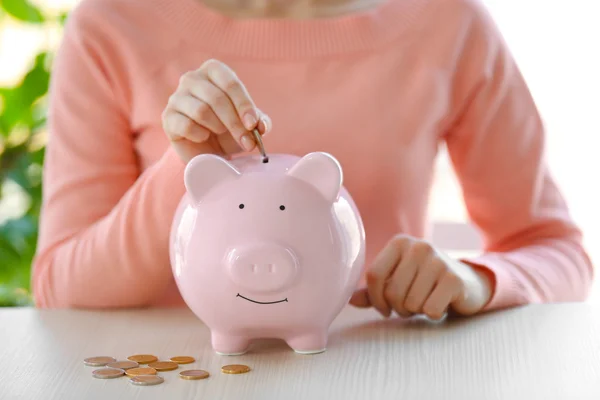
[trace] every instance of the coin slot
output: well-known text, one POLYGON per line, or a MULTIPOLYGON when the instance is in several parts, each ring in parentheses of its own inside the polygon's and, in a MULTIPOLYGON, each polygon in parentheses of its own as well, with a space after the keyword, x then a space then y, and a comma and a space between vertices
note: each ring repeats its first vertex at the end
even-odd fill
POLYGON ((252 272, 255 273, 257 272, 257 265, 255 264, 251 264, 252 272))
POLYGON ((269 273, 273 273, 274 271, 274 264, 268 264, 268 269, 269 273))

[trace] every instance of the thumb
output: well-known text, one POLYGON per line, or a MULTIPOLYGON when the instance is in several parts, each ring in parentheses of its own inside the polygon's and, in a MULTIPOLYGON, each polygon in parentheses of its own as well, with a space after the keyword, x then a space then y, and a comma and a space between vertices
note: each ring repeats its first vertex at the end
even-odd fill
POLYGON ((372 306, 369 298, 368 293, 366 288, 362 288, 364 289, 359 289, 355 291, 351 298, 350 297, 349 304, 350 304, 356 307, 364 308, 372 306))
POLYGON ((258 129, 261 135, 263 135, 263 136, 267 134, 271 131, 272 127, 272 122, 270 117, 259 109, 257 107, 257 109, 259 116, 259 120, 258 129))

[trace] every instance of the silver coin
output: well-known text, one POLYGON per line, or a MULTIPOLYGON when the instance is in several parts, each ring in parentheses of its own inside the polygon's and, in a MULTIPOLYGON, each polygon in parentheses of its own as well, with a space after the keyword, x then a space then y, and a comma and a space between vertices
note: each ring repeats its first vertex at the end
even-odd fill
POLYGON ((113 368, 103 368, 92 371, 92 375, 96 378, 101 379, 110 379, 117 378, 124 375, 125 371, 121 369, 113 368))
POLYGON ((130 382, 135 385, 142 386, 147 386, 156 385, 160 384, 164 382, 164 378, 160 376, 156 375, 141 375, 137 376, 131 377, 130 382))
POLYGON ((110 363, 115 362, 116 362, 116 359, 112 357, 106 356, 98 356, 94 357, 91 357, 84 359, 84 364, 88 366, 104 366, 110 363))

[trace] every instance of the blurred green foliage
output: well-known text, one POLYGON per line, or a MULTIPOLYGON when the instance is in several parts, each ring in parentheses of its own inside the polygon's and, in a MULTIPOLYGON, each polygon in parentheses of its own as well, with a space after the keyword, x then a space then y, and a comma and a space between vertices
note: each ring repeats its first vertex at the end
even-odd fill
MULTIPOLYGON (((50 77, 51 55, 50 49, 44 49, 34 57, 33 61, 20 80, 13 87, 0 87, 0 202, 6 195, 9 187, 18 189, 11 191, 12 195, 19 194, 23 204, 22 212, 0 223, 0 306, 24 306, 33 304, 30 289, 30 278, 31 264, 35 253, 38 234, 38 221, 42 196, 41 183, 41 174, 44 157, 47 98, 50 77)), ((27 0, 0 0, 0 24, 11 18, 26 24, 34 24, 43 26, 47 24, 63 24, 66 14, 49 16, 27 0)))

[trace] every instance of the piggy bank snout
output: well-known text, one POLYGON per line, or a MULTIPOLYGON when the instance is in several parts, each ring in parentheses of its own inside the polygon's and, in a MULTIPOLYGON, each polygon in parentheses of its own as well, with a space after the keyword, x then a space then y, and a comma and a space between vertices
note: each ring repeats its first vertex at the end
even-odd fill
POLYGON ((254 244, 256 245, 241 246, 237 247, 230 252, 227 261, 227 267, 230 279, 237 285, 246 290, 258 293, 263 292, 273 292, 282 290, 294 283, 296 276, 298 265, 298 261, 291 249, 281 246, 273 244, 254 244))

